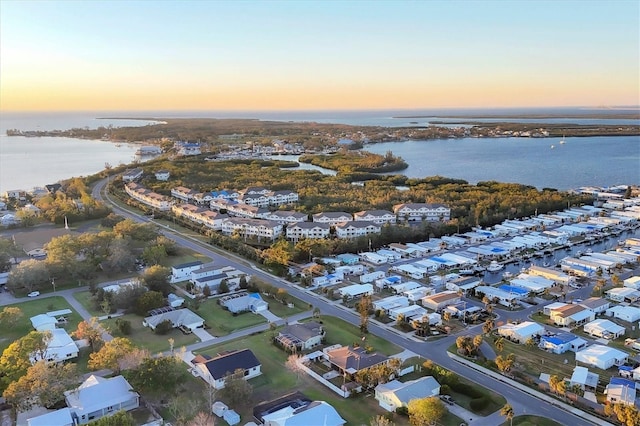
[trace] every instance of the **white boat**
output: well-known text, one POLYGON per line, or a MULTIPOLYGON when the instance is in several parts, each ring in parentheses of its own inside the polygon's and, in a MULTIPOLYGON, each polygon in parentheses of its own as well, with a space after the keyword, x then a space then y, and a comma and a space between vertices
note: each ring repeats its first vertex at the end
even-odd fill
POLYGON ((560 139, 559 144, 565 144, 566 140, 565 142, 565 137, 563 133, 563 136, 561 140, 560 139))
POLYGON ((550 147, 552 149, 556 148, 554 147, 556 146, 552 144, 550 147))
POLYGON ((505 266, 495 261, 492 261, 486 270, 489 272, 497 272, 503 269, 504 267, 505 266))

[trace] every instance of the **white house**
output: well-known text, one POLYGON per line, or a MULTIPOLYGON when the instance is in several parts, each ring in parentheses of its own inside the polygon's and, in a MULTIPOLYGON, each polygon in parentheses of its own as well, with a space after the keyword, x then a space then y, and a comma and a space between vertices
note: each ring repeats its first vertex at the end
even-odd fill
POLYGON ((171 278, 171 282, 174 283, 188 280, 192 272, 200 268, 204 264, 200 261, 195 261, 172 266, 171 270, 172 272, 171 278))
POLYGON ((288 405, 265 414, 261 418, 263 426, 297 426, 295 425, 305 426, 317 424, 324 426, 342 426, 347 423, 332 406, 324 401, 315 401, 309 402, 296 400, 294 404, 288 405))
POLYGON ((373 282, 379 279, 381 279, 385 277, 385 273, 382 271, 375 271, 373 272, 364 274, 360 276, 360 283, 365 284, 373 282))
POLYGON ((606 315, 612 317, 628 322, 635 322, 640 320, 640 308, 636 307, 630 306, 617 305, 606 310, 606 315))
POLYGON ((640 385, 633 381, 628 379, 617 377, 612 377, 609 384, 606 387, 604 392, 607 396, 607 401, 612 404, 622 404, 637 407, 636 400, 637 390, 640 385))
POLYGON ((376 386, 375 391, 375 397, 381 407, 390 412, 394 412, 398 407, 407 407, 409 402, 414 399, 419 399, 437 396, 440 394, 440 384, 431 376, 427 376, 412 380, 404 383, 397 380, 393 380, 389 382, 376 386))
POLYGON ((170 172, 166 170, 159 170, 155 172, 155 178, 160 181, 166 181, 168 180, 170 176, 170 172))
POLYGON ((283 233, 283 225, 273 221, 257 219, 237 218, 229 218, 222 221, 222 233, 226 235, 232 235, 235 231, 242 237, 255 237, 273 240, 283 233))
POLYGON ((607 370, 615 365, 617 366, 624 365, 628 358, 628 353, 607 346, 594 344, 576 353, 576 362, 581 362, 581 363, 594 366, 603 370, 607 370))
POLYGON ((498 334, 510 340, 521 344, 526 343, 528 339, 537 337, 542 335, 545 331, 544 327, 537 323, 529 321, 525 321, 518 324, 508 323, 497 328, 498 334))
POLYGON ((539 348, 545 350, 558 354, 561 354, 568 351, 576 352, 586 347, 587 341, 571 333, 563 333, 553 336, 542 336, 540 339, 539 348))
POLYGON ((633 276, 628 278, 623 281, 623 286, 629 288, 631 288, 635 290, 640 290, 640 276, 633 276))
POLYGON ((588 323, 584 325, 584 332, 596 337, 608 339, 615 339, 625 334, 625 328, 609 320, 603 319, 598 319, 588 323))
POLYGON ((600 314, 605 312, 609 308, 611 303, 609 300, 596 297, 592 297, 580 302, 580 305, 590 310, 596 314, 600 314))
POLYGON ((268 310, 268 303, 262 299, 258 293, 249 293, 241 292, 220 298, 220 305, 224 307, 233 313, 251 312, 255 314, 268 310))
POLYGON ((190 332, 198 328, 203 328, 205 320, 185 307, 181 309, 179 309, 161 313, 144 318, 143 325, 155 330, 158 324, 164 321, 170 321, 173 328, 179 328, 182 330, 190 332))
POLYGON ((334 274, 327 274, 322 276, 316 277, 312 279, 311 287, 315 288, 320 287, 326 287, 339 284, 343 282, 344 276, 338 272, 334 274))
POLYGON ((34 363, 41 360, 58 363, 66 360, 73 359, 78 357, 79 350, 76 344, 69 335, 66 330, 62 329, 53 329, 44 332, 46 333, 50 333, 49 337, 45 339, 46 347, 45 353, 35 352, 30 357, 30 361, 34 363))
POLYGON ((357 298, 373 294, 373 285, 369 284, 356 284, 347 286, 337 290, 341 297, 345 297, 345 295, 348 299, 357 298))
POLYGON ((613 301, 618 302, 634 302, 640 298, 640 291, 627 287, 621 287, 619 288, 613 288, 607 291, 606 290, 607 297, 613 301))
POLYGON ((123 376, 117 376, 110 378, 104 378, 92 375, 76 389, 64 392, 67 405, 71 411, 74 418, 81 425, 115 413, 122 410, 129 411, 139 407, 139 396, 123 376))
POLYGON ((133 182, 139 179, 143 176, 143 169, 139 168, 134 168, 136 169, 129 170, 123 173, 122 176, 122 180, 125 182, 133 182))
POLYGON ((144 204, 160 211, 170 211, 174 202, 169 198, 145 188, 134 182, 130 182, 125 185, 125 192, 132 198, 144 204))
POLYGON ((252 351, 248 349, 245 349, 221 354, 213 358, 200 362, 196 361, 195 368, 198 374, 206 381, 216 389, 223 389, 225 386, 225 380, 228 375, 235 373, 236 370, 240 369, 244 371, 243 379, 248 380, 262 374, 261 369, 261 364, 252 351))

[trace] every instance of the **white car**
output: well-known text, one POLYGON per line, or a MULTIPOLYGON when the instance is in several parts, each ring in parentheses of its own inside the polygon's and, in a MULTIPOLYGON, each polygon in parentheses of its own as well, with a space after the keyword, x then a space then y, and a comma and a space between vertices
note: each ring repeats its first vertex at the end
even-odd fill
POLYGON ((35 291, 30 293, 26 296, 31 297, 36 297, 40 295, 40 292, 39 291, 35 291))

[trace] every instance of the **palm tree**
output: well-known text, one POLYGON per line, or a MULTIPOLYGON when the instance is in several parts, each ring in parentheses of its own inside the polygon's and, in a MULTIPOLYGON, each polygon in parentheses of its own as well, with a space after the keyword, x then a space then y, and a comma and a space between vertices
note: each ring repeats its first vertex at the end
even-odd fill
POLYGON ((502 407, 500 411, 500 415, 505 416, 508 421, 510 421, 510 425, 512 426, 513 417, 515 416, 515 413, 512 406, 511 405, 507 403, 502 407))
POLYGON ((505 343, 504 338, 501 337, 495 341, 495 345, 496 349, 498 352, 502 352, 504 349, 504 347, 505 343))

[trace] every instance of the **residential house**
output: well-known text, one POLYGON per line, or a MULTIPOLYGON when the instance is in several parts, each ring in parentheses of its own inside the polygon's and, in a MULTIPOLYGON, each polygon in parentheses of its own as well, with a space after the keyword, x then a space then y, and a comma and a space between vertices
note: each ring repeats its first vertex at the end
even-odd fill
MULTIPOLYGON (((67 407, 53 411, 51 411, 41 415, 27 419, 27 426, 77 426, 74 420, 72 411, 67 407)), ((15 424, 19 424, 19 421, 15 424)))
POLYGON ((133 410, 139 407, 139 396, 123 376, 117 376, 110 378, 104 378, 92 375, 76 389, 64 392, 65 396, 65 401, 77 423, 81 425, 115 413, 122 410, 128 411, 133 410))
POLYGON ((442 310, 447 306, 459 302, 461 298, 459 294, 455 291, 445 291, 442 292, 426 296, 422 298, 422 306, 437 312, 442 310))
POLYGON ((599 382, 599 375, 595 373, 589 371, 586 367, 580 366, 575 366, 571 377, 569 383, 570 386, 579 386, 582 390, 588 388, 595 392, 599 382))
POLYGON ((176 142, 174 145, 178 155, 185 156, 192 156, 201 154, 201 148, 199 143, 180 142, 176 142))
POLYGON ((537 323, 530 321, 525 321, 519 324, 509 323, 498 327, 498 334, 508 339, 517 343, 524 344, 531 338, 535 338, 544 334, 545 330, 543 326, 537 323))
POLYGON ((628 354, 620 350, 602 345, 594 344, 576 353, 575 357, 576 361, 585 364, 594 366, 603 370, 606 370, 614 366, 624 365, 628 359, 628 354))
POLYGON ((332 274, 328 274, 321 276, 312 278, 311 288, 326 287, 339 284, 343 282, 344 275, 340 273, 336 273, 332 274))
POLYGON ((373 285, 369 284, 356 284, 348 286, 338 289, 339 297, 347 297, 348 299, 359 298, 363 296, 372 295, 373 293, 373 285))
POLYGON ((597 319, 584 325, 583 331, 594 337, 609 339, 615 339, 625 334, 625 328, 609 320, 605 319, 597 319))
POLYGON ((7 190, 3 195, 3 197, 7 200, 13 199, 16 200, 20 201, 24 201, 26 200, 27 192, 23 190, 7 190))
POLYGON ((354 221, 365 221, 372 222, 379 225, 382 225, 386 223, 395 223, 396 217, 394 213, 390 211, 384 210, 367 210, 354 213, 353 218, 354 221))
POLYGON ((606 310, 606 315, 612 317, 628 322, 635 322, 640 320, 640 308, 632 306, 627 306, 619 305, 610 308, 606 310))
POLYGON ((398 220, 415 221, 446 221, 450 220, 451 209, 443 204, 431 203, 405 203, 401 204, 393 205, 393 211, 398 220))
POLYGON ((607 401, 611 404, 620 404, 632 406, 636 406, 636 397, 639 384, 631 380, 619 377, 611 377, 610 382, 606 387, 604 392, 607 396, 607 401))
POLYGON ((304 238, 311 239, 320 239, 330 237, 330 225, 326 223, 308 222, 299 222, 288 226, 287 225, 286 234, 287 239, 296 242, 304 238))
POLYGON ((591 297, 579 303, 582 306, 592 311, 596 315, 604 313, 610 306, 611 302, 609 300, 597 297, 591 297))
POLYGON ((352 239, 372 234, 377 234, 381 232, 381 227, 373 222, 359 221, 349 221, 341 223, 335 225, 336 238, 352 239))
POLYGON ((166 170, 159 170, 155 172, 155 176, 156 180, 161 181, 168 181, 168 180, 170 176, 170 172, 166 170))
POLYGON ((640 299, 640 291, 634 289, 629 287, 620 287, 616 288, 613 288, 605 292, 607 296, 610 300, 617 302, 630 302, 632 303, 640 299))
POLYGON ((69 335, 66 330, 55 328, 43 331, 50 334, 48 336, 45 340, 46 348, 45 352, 35 352, 29 357, 32 364, 42 360, 49 362, 59 363, 71 359, 78 358, 79 350, 76 344, 69 335))
POLYGON ((569 304, 562 307, 552 310, 550 314, 550 319, 557 325, 565 327, 571 327, 580 325, 595 320, 595 313, 588 309, 580 305, 574 304, 569 304))
POLYGON ((190 277, 192 272, 202 267, 203 262, 199 261, 190 262, 176 265, 171 267, 172 274, 171 277, 171 282, 174 283, 188 280, 190 277))
POLYGON ((262 299, 258 293, 250 293, 242 292, 223 297, 220 300, 220 305, 224 307, 231 312, 235 314, 245 312, 259 313, 268 310, 268 303, 262 299))
POLYGON ((186 308, 181 308, 183 309, 169 310, 154 314, 143 319, 143 325, 148 327, 154 331, 159 323, 166 321, 170 321, 173 328, 178 328, 185 332, 190 333, 194 331, 195 329, 204 327, 204 319, 186 308))
POLYGON ((623 286, 629 288, 636 290, 640 290, 640 276, 633 276, 628 278, 623 281, 623 286))
POLYGON ((367 369, 380 364, 387 363, 389 358, 376 352, 368 353, 363 347, 342 346, 337 348, 327 348, 323 350, 325 359, 336 369, 342 373, 351 377, 359 371, 367 369))
POLYGON ((134 168, 136 169, 129 170, 123 173, 122 176, 122 180, 125 182, 134 182, 138 180, 142 177, 144 172, 142 168, 134 168))
POLYGON ((222 353, 213 358, 199 362, 196 361, 195 368, 198 374, 214 388, 219 390, 225 388, 225 380, 228 375, 233 374, 238 370, 242 370, 244 379, 248 380, 262 374, 261 369, 261 364, 254 354, 250 349, 239 350, 222 353))
POLYGON ((324 401, 312 401, 303 394, 299 392, 295 392, 279 398, 258 405, 253 409, 254 416, 263 426, 308 426, 318 424, 325 426, 342 426, 347 423, 337 412, 333 407, 324 401))
POLYGON ((561 354, 568 351, 576 352, 586 347, 587 341, 571 333, 563 333, 553 336, 541 336, 539 346, 540 349, 546 350, 557 354, 561 354))
POLYGON ((284 347, 296 352, 309 350, 321 344, 325 335, 325 331, 320 323, 312 322, 299 323, 288 325, 281 330, 276 338, 277 341, 284 347))
POLYGON ((414 399, 421 399, 440 395, 440 384, 431 376, 425 376, 418 379, 412 380, 404 383, 397 380, 393 380, 389 382, 377 385, 375 389, 375 398, 381 407, 390 412, 394 412, 401 407, 408 407, 409 402, 414 399))

